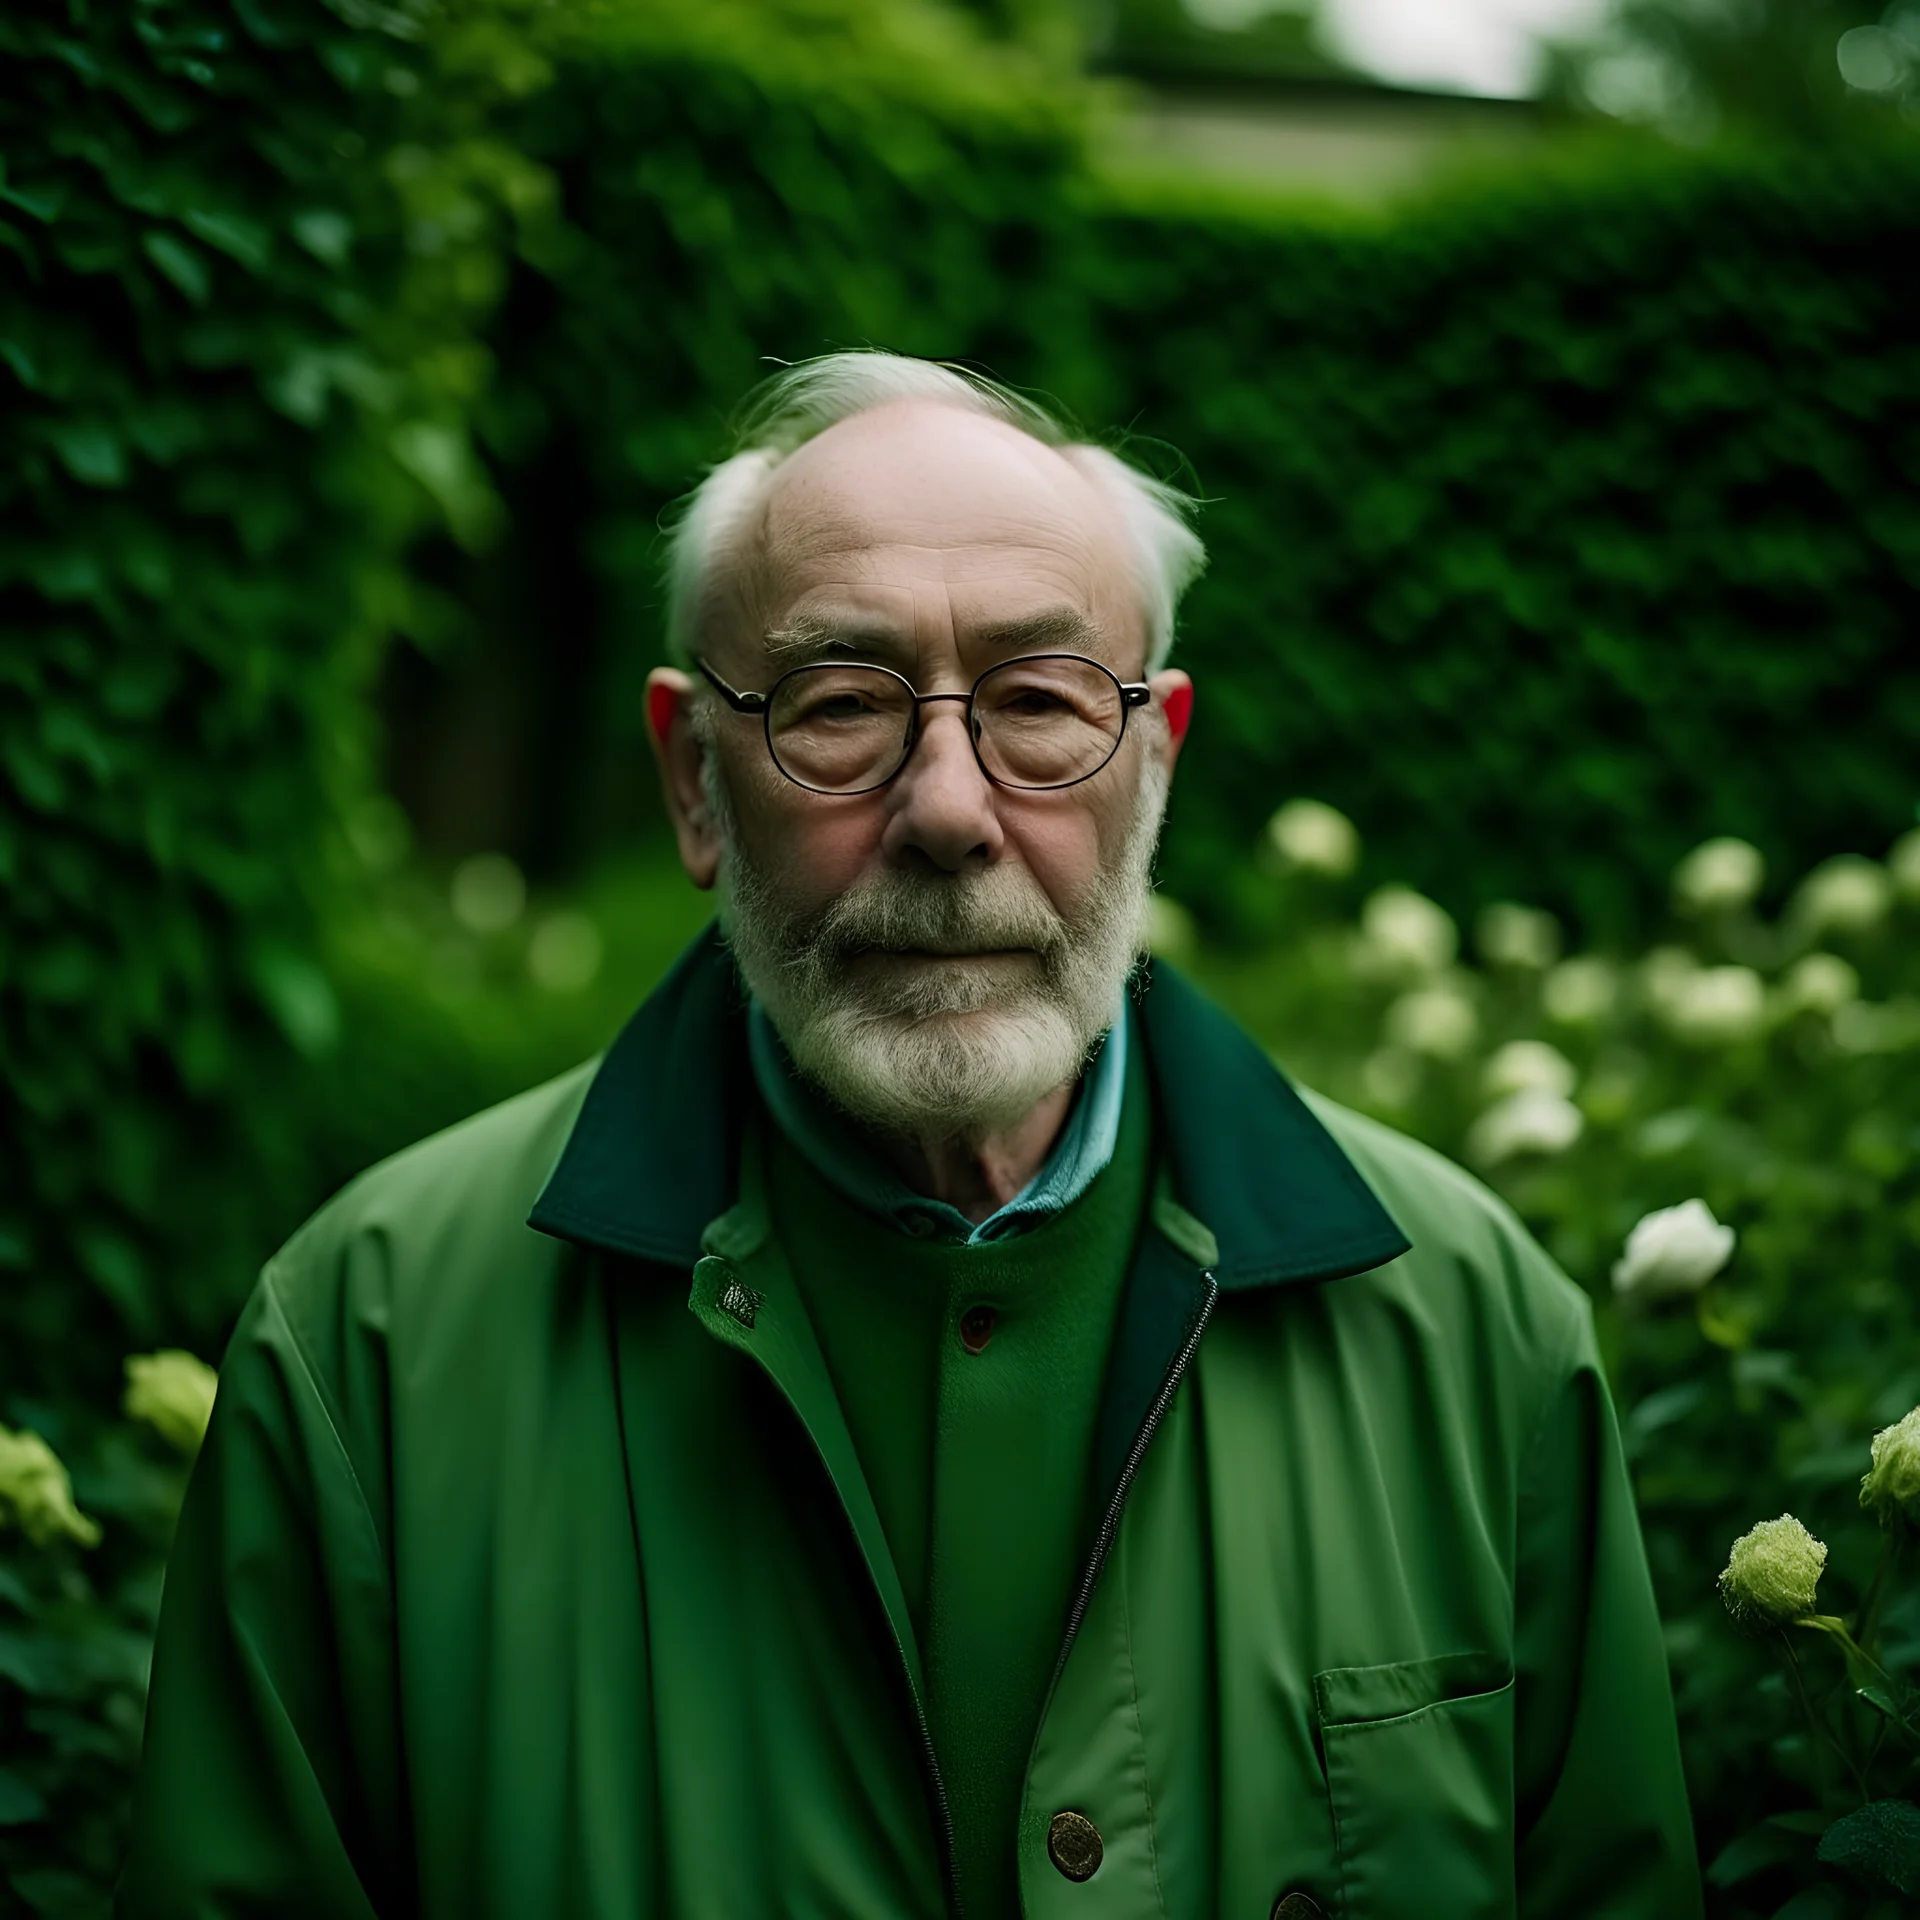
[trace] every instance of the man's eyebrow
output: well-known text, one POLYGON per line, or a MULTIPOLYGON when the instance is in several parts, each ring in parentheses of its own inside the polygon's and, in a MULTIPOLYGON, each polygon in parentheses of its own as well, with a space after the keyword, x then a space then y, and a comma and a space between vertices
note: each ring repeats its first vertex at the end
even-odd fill
POLYGON ((870 616, 856 615, 825 616, 801 614, 779 627, 772 628, 763 636, 768 660, 786 669, 819 658, 867 657, 876 652, 902 652, 909 646, 906 637, 888 622, 870 616))
POLYGON ((986 646, 1012 651, 1057 648, 1093 652, 1099 649, 1103 631, 1089 615, 1078 609, 1062 605, 1009 621, 990 623, 974 630, 971 637, 986 646))

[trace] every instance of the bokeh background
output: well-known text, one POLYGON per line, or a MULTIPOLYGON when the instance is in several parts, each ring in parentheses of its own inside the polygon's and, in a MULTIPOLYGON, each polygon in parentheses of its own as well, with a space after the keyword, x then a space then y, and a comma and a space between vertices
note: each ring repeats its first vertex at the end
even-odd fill
MULTIPOLYGON (((1324 0, 141 0, 29 3, 0 16, 0 1293, 0 1912, 98 1914, 117 1868, 164 1550, 214 1362, 260 1261, 330 1190, 389 1150, 595 1052, 707 914, 674 865, 652 790, 638 689, 660 652, 657 529, 769 362, 862 343, 963 360, 1051 398, 1148 466, 1199 491, 1213 566, 1190 600, 1181 651, 1201 690, 1164 854, 1158 936, 1306 1080, 1432 1140, 1491 1179, 1596 1301, 1659 1585, 1713 1912, 1799 1919, 1912 1910, 1920 1852, 1816 1858, 1836 1813, 1913 1793, 1912 1763, 1819 1648, 1804 1661, 1817 1703, 1867 1772, 1829 1778, 1769 1646, 1733 1632, 1713 1592, 1732 1535, 1788 1508, 1832 1546, 1822 1606, 1859 1603, 1881 1545, 1853 1495, 1869 1438, 1920 1396, 1920 0, 1324 0), (1718 1277, 1613 1278, 1635 1221, 1697 1197, 1739 1237, 1718 1277)), ((1920 1649, 1920 1600, 1897 1575, 1875 1606, 1884 1660, 1909 1678, 1920 1649)))

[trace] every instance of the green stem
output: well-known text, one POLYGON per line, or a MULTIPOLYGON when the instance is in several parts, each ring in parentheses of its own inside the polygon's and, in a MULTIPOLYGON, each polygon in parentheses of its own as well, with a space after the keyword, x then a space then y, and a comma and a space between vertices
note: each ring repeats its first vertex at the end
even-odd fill
POLYGON ((1797 1657, 1785 1630, 1781 1628, 1779 1638, 1785 1656, 1790 1687, 1806 1719, 1812 1739, 1812 1752, 1816 1776, 1816 1789, 1823 1800, 1833 1780, 1827 1754, 1835 1748, 1830 1731, 1817 1713, 1809 1696, 1797 1657))
POLYGON ((1863 1646, 1871 1643, 1876 1632, 1880 1610, 1892 1576, 1896 1571, 1905 1536, 1902 1527, 1897 1521, 1895 1527, 1886 1534, 1881 1555, 1860 1612, 1856 1635, 1858 1642, 1863 1646))

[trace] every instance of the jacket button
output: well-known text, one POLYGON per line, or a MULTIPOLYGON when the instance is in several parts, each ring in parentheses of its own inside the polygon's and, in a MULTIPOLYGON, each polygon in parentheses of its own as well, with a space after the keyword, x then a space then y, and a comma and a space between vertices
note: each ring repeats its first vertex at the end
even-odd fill
POLYGON ((1070 1881, 1083 1882, 1091 1878, 1100 1866, 1104 1851, 1101 1836, 1090 1819, 1077 1811, 1063 1811, 1053 1816, 1048 1833, 1048 1854, 1056 1868, 1070 1881))
POLYGON ((1313 1898, 1303 1892, 1295 1891, 1284 1894, 1276 1901, 1269 1920, 1324 1920, 1323 1910, 1313 1898))
POLYGON ((976 1355, 983 1351, 993 1335, 997 1318, 995 1310, 991 1306, 977 1305, 968 1310, 960 1319, 959 1328, 962 1343, 968 1353, 976 1355))

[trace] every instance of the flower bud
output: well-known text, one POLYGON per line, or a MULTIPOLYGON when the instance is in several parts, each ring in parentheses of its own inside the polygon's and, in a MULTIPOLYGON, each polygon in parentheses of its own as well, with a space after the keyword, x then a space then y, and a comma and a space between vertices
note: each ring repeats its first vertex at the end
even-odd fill
POLYGON ((1813 1537, 1795 1517, 1786 1514, 1759 1524, 1732 1543, 1729 1561, 1718 1580, 1719 1591, 1734 1620, 1751 1629, 1789 1624, 1814 1612, 1817 1584, 1827 1558, 1827 1545, 1813 1537))
POLYGON ((1632 1228, 1622 1255, 1611 1270, 1614 1290, 1622 1296, 1654 1297, 1698 1291, 1725 1266, 1736 1244, 1735 1229, 1718 1222, 1705 1201, 1696 1197, 1677 1206, 1648 1213, 1632 1228))
POLYGON ((1356 966, 1370 978, 1404 979, 1439 973, 1452 964, 1458 952, 1458 931, 1454 920, 1438 904, 1403 885, 1388 885, 1375 891, 1363 905, 1356 966))
POLYGON ((1268 842, 1284 866, 1338 878, 1350 874, 1358 864, 1361 849, 1358 832, 1346 816, 1323 802, 1305 798, 1289 801, 1272 816, 1266 828, 1268 842))
POLYGON ((1759 850, 1746 841, 1728 836, 1705 841, 1682 860, 1672 876, 1675 898, 1683 910, 1701 914, 1731 911, 1749 905, 1758 893, 1764 878, 1764 863, 1759 850))
POLYGON ((1899 1516, 1920 1527, 1920 1406, 1899 1421, 1876 1434, 1871 1441, 1871 1467, 1861 1480, 1860 1503, 1890 1527, 1899 1516))
POLYGON ((207 1427, 217 1387, 217 1374, 194 1356, 182 1350, 165 1350, 149 1355, 128 1357, 125 1363, 126 1387, 122 1405, 129 1417, 148 1423, 170 1444, 189 1456, 196 1455, 207 1427))
POLYGON ((15 1432, 0 1426, 0 1525, 17 1524, 34 1544, 42 1547, 61 1535, 89 1547, 97 1545, 102 1534, 97 1523, 80 1512, 73 1503, 68 1472, 42 1436, 30 1431, 15 1432))

